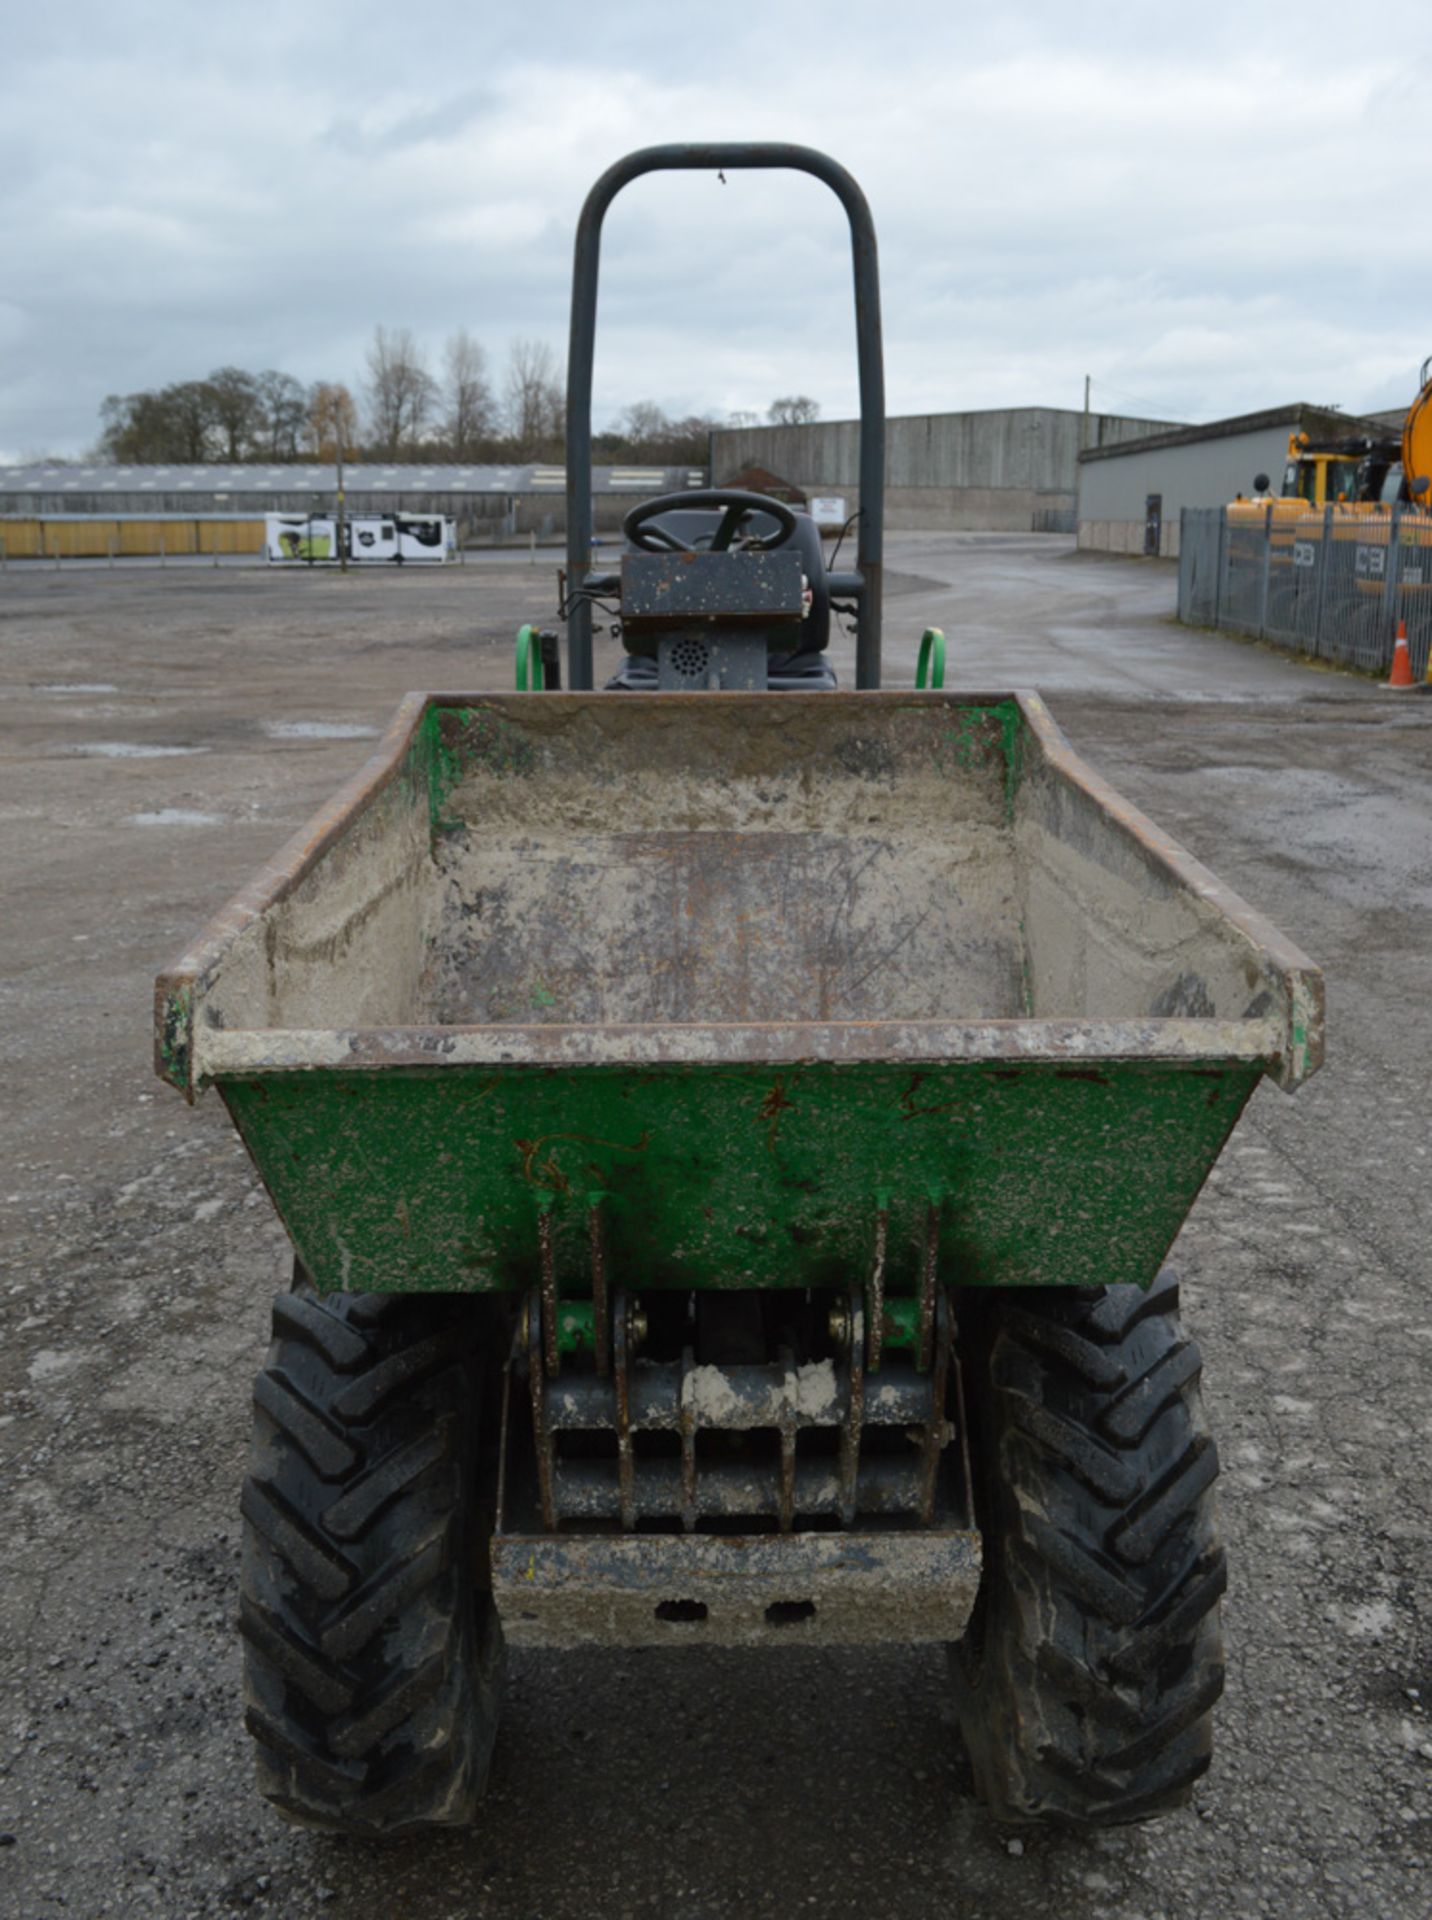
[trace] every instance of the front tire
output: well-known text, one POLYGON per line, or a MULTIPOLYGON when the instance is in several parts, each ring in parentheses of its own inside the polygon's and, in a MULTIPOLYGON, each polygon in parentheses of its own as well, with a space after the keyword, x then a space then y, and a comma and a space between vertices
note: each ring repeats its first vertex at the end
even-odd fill
POLYGON ((997 1817, 1009 1821, 1099 1827, 1148 1819, 1184 1802, 1211 1758, 1211 1711, 1225 1679, 1218 1605, 1227 1580, 1212 1491, 1218 1460, 1200 1399, 1201 1355, 1180 1328, 1177 1282, 1165 1272, 1146 1294, 1135 1287, 965 1296, 970 1337, 964 1351, 968 1422, 986 1559, 981 1593, 965 1639, 951 1652, 958 1714, 978 1793, 997 1817))
POLYGON ((485 1780, 497 1723, 502 1667, 502 1636, 484 1576, 485 1540, 475 1503, 481 1303, 466 1297, 408 1295, 320 1296, 303 1280, 273 1304, 273 1345, 255 1388, 251 1470, 245 1483, 241 1618, 245 1649, 246 1724, 255 1739, 259 1789, 287 1818, 304 1825, 368 1836, 470 1822, 485 1780))

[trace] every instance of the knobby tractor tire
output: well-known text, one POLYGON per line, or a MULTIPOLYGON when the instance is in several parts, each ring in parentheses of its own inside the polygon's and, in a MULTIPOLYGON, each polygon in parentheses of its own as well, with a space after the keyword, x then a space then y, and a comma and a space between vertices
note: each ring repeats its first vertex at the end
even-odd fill
POLYGON ((1218 1459, 1200 1403, 1200 1351, 1180 1330, 1177 1281, 1167 1272, 1150 1289, 1040 1290, 965 1298, 962 1331, 969 1431, 986 1561, 981 1593, 966 1638, 951 1650, 958 1714, 978 1793, 996 1816, 1007 1821, 1100 1826, 1143 1820, 1183 1803, 1211 1760, 1211 1711, 1225 1679, 1218 1605, 1227 1580, 1211 1491, 1218 1459))
POLYGON ((501 1631, 484 1581, 485 1539, 475 1504, 480 1307, 469 1299, 416 1295, 318 1296, 302 1279, 273 1305, 273 1344, 255 1389, 251 1470, 245 1483, 241 1626, 246 1645, 246 1723, 256 1742, 259 1788, 288 1818, 306 1825, 368 1835, 470 1822, 483 1786, 497 1723, 502 1663, 501 1631))

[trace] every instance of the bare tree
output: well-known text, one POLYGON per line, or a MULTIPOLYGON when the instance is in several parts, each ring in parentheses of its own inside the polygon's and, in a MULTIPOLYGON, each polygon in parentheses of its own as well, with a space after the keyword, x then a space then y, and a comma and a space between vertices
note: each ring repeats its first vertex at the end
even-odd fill
POLYGON ((358 429, 357 408, 347 387, 341 383, 317 382, 309 393, 307 436, 311 452, 316 459, 332 462, 340 445, 346 454, 351 454, 356 445, 358 429))
POLYGON ((289 374, 275 370, 267 370, 256 377, 258 416, 256 439, 263 454, 271 460, 293 460, 298 457, 300 442, 310 415, 310 395, 301 382, 289 374))
POLYGON ((374 446, 386 458, 395 459, 418 440, 438 398, 436 385, 409 328, 387 328, 378 324, 367 354, 369 412, 374 446))
POLYGON ((481 344, 464 328, 449 337, 444 350, 445 383, 444 388, 445 415, 444 428, 452 458, 461 463, 476 459, 481 443, 492 436, 497 427, 497 406, 487 373, 487 356, 481 344))
POLYGON ((516 445, 518 459, 541 457, 563 436, 566 408, 555 356, 546 342, 520 337, 511 343, 504 385, 507 428, 516 445))
POLYGON ((772 402, 768 411, 768 422, 773 425, 802 425, 818 421, 820 410, 818 402, 805 395, 780 396, 772 402))
POLYGON ((159 399, 170 415, 175 452, 169 457, 186 462, 199 462, 214 457, 219 434, 214 387, 206 379, 173 383, 162 391, 159 399))
POLYGON ((710 434, 727 423, 712 416, 692 415, 673 420, 660 405, 647 399, 629 404, 615 426, 598 433, 594 438, 594 451, 601 460, 615 462, 634 460, 652 464, 696 466, 707 463, 710 434))
POLYGON ((704 465, 709 460, 712 434, 722 429, 726 422, 713 415, 697 414, 670 422, 670 437, 667 443, 667 459, 674 464, 684 464, 690 467, 704 465))
POLYGON ((634 450, 642 450, 663 445, 671 437, 672 424, 661 407, 652 401, 638 401, 628 406, 621 420, 621 431, 634 450))
MULTIPOLYGON (((99 450, 106 459, 139 463, 173 463, 209 460, 237 461, 253 457, 297 458, 300 441, 312 433, 312 395, 292 376, 271 370, 257 375, 239 367, 222 367, 204 379, 172 383, 160 390, 108 396, 102 405, 99 450)), ((353 403, 345 387, 331 390, 343 397, 346 444, 353 445, 357 429, 353 403)), ((331 444, 335 417, 328 401, 322 437, 331 444)))
POLYGON ((260 404, 257 382, 252 374, 240 367, 226 366, 215 370, 208 376, 211 415, 219 447, 219 457, 235 462, 247 458, 253 447, 259 425, 260 404))
POLYGON ((101 429, 98 451, 104 459, 124 464, 158 464, 177 459, 173 418, 161 395, 155 392, 145 391, 132 394, 107 396, 100 409, 101 429))

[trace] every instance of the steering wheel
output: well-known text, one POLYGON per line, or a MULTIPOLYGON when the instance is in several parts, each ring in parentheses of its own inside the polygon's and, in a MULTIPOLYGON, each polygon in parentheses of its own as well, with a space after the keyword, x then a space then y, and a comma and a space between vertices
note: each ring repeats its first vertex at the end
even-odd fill
POLYGON ((770 497, 734 489, 708 489, 670 494, 647 501, 630 510, 623 520, 623 534, 636 548, 648 552, 727 552, 744 522, 756 511, 776 519, 777 531, 767 537, 748 540, 747 550, 763 552, 786 545, 797 532, 796 516, 786 504, 770 497), (710 546, 699 549, 655 522, 666 512, 696 510, 721 511, 723 516, 712 535, 710 546))

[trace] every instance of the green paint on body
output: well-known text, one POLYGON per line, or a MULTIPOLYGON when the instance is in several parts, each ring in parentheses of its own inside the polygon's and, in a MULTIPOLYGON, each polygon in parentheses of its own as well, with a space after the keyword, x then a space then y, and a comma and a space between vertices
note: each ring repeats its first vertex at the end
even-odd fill
POLYGON ((439 725, 442 709, 430 706, 423 713, 414 750, 427 776, 430 830, 435 842, 442 835, 459 830, 463 824, 461 820, 449 816, 447 810, 448 799, 461 780, 463 769, 461 745, 439 725))
POLYGON ((536 764, 536 752, 527 738, 501 711, 491 706, 443 707, 433 705, 423 711, 417 748, 427 777, 430 823, 434 837, 463 830, 469 823, 449 813, 450 797, 475 767, 502 774, 530 777, 536 764))
POLYGON ((595 1348, 594 1312, 591 1301, 574 1300, 561 1303, 557 1317, 557 1344, 559 1352, 566 1354, 593 1352, 595 1348))
POLYGON ((887 1299, 883 1306, 882 1341, 887 1348, 914 1348, 919 1342, 919 1302, 917 1298, 903 1299, 887 1299))
POLYGON ((192 993, 188 986, 181 986, 165 994, 161 1016, 157 1025, 157 1068, 162 1077, 183 1090, 188 1085, 190 1061, 190 1029, 192 993))
POLYGON ((942 1271, 953 1285, 1149 1284, 1262 1070, 1213 1062, 1082 1066, 954 1064, 927 1068, 864 1065, 318 1070, 221 1080, 220 1089, 306 1265, 325 1290, 488 1290, 527 1287, 537 1278, 538 1209, 553 1210, 561 1285, 573 1295, 586 1291, 588 1206, 600 1188, 610 1271, 627 1286, 721 1288, 847 1286, 868 1272, 879 1193, 889 1201, 888 1292, 913 1295, 931 1193, 940 1193, 942 1271))
POLYGON ((956 710, 953 725, 946 729, 943 737, 946 753, 954 766, 967 773, 993 752, 1003 759, 1005 771, 1005 816, 1007 825, 1013 821, 1015 800, 1022 769, 1023 721, 1017 704, 1010 699, 987 706, 971 705, 956 710))

